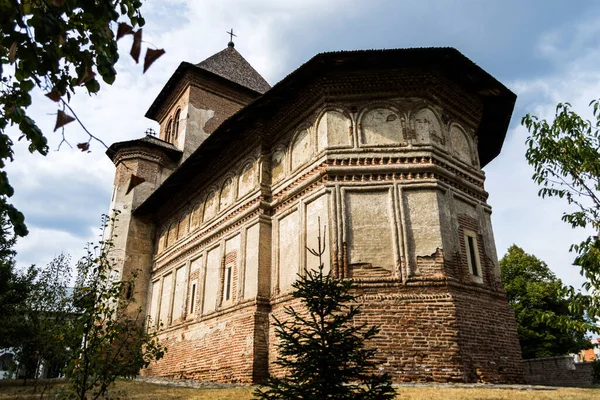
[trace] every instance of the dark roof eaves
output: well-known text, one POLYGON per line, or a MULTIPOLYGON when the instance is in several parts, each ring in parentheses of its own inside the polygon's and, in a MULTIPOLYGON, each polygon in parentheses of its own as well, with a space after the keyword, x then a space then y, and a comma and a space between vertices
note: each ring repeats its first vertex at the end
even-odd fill
POLYGON ((183 152, 173 146, 173 145, 158 138, 152 138, 158 142, 148 141, 145 136, 144 138, 136 139, 114 143, 106 150, 105 154, 113 161, 116 154, 121 149, 126 147, 139 146, 159 149, 167 154, 171 159, 176 160, 182 157, 183 152), (171 146, 164 145, 160 142, 167 144, 171 146))

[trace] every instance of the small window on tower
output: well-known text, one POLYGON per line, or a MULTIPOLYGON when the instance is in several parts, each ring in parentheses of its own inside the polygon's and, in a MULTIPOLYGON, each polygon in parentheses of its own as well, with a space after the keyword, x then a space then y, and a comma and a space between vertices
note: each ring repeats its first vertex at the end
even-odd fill
POLYGON ((469 231, 465 231, 464 237, 466 253, 467 262, 469 271, 474 277, 481 279, 482 277, 482 273, 481 269, 479 251, 477 243, 477 236, 475 232, 469 231))
POLYGON ((191 288, 190 303, 190 314, 194 314, 196 301, 196 283, 193 283, 191 288))
POLYGON ((170 142, 171 142, 171 133, 172 129, 173 121, 174 120, 170 119, 167 124, 165 134, 165 141, 170 142))
POLYGON ((178 137, 179 127, 179 123, 181 111, 182 110, 178 109, 175 115, 174 119, 172 137, 173 135, 173 141, 176 141, 178 137))
POLYGON ((226 273, 225 278, 224 297, 224 301, 229 301, 231 298, 232 275, 232 266, 227 266, 226 269, 225 273, 226 273))

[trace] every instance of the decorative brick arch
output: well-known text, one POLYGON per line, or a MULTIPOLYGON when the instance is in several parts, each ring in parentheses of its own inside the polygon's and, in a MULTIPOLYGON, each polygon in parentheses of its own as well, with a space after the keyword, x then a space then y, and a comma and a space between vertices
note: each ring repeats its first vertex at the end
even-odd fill
POLYGON ((287 158, 287 146, 283 145, 278 145, 273 148, 271 152, 270 158, 271 178, 273 184, 282 180, 286 177, 289 172, 287 158))
POLYGON ((219 194, 218 213, 232 205, 235 201, 237 197, 237 177, 234 173, 229 173, 223 178, 222 183, 220 187, 219 194))
POLYGON ((165 141, 170 142, 171 142, 171 137, 173 125, 173 120, 174 119, 170 118, 167 123, 165 133, 165 141))
POLYGON ((460 124, 453 122, 449 128, 449 133, 452 150, 452 154, 461 161, 471 166, 474 166, 474 156, 473 149, 474 145, 473 140, 464 128, 460 124))
POLYGON ((169 225, 166 242, 167 243, 165 247, 167 248, 177 241, 178 235, 178 221, 174 221, 169 225))
POLYGON ((172 134, 173 138, 173 142, 175 142, 178 138, 179 129, 181 113, 181 108, 178 108, 175 113, 175 115, 173 119, 174 123, 173 124, 173 132, 172 134))
POLYGON ((258 182, 257 165, 257 159, 254 157, 250 157, 252 158, 246 159, 242 164, 242 166, 239 170, 238 175, 237 194, 236 198, 240 198, 249 193, 256 188, 258 182))
POLYGON ((181 216, 179 219, 178 225, 178 236, 177 234, 178 240, 186 236, 189 231, 189 212, 186 210, 181 216))
POLYGON ((211 188, 208 192, 205 198, 204 205, 204 209, 202 222, 206 222, 212 219, 218 214, 219 210, 219 193, 215 188, 211 188))
POLYGON ((341 106, 329 106, 320 111, 316 120, 315 126, 317 150, 318 153, 326 148, 340 148, 352 147, 354 143, 353 127, 355 122, 350 111, 341 106), (343 126, 342 121, 349 123, 347 127, 343 126), (330 116, 333 117, 333 121, 326 121, 330 116))
POLYGON ((191 208, 190 223, 190 232, 194 230, 199 227, 202 223, 202 209, 203 203, 199 202, 198 202, 191 208))
POLYGON ((429 105, 425 104, 410 111, 409 115, 410 127, 410 134, 408 139, 412 139, 417 144, 426 144, 435 143, 441 145, 446 145, 446 133, 447 131, 444 127, 443 120, 439 112, 429 105))
POLYGON ((298 128, 294 134, 290 142, 288 150, 289 160, 288 159, 289 171, 294 171, 310 162, 315 153, 315 149, 314 130, 312 126, 305 124, 298 128))
POLYGON ((406 120, 406 115, 396 106, 392 103, 388 102, 373 103, 362 109, 358 117, 358 128, 359 146, 364 147, 380 147, 397 146, 405 144, 406 138, 404 137, 403 126, 406 120))

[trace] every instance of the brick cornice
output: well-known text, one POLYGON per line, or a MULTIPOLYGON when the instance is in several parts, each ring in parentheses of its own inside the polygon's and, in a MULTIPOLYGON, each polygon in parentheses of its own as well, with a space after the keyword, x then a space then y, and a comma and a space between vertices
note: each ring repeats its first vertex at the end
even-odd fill
POLYGON ((169 159, 164 155, 157 152, 152 152, 146 151, 139 149, 134 148, 127 150, 122 150, 118 152, 114 159, 115 166, 118 166, 119 164, 128 160, 137 159, 141 159, 159 164, 159 165, 164 166, 169 164, 169 159))

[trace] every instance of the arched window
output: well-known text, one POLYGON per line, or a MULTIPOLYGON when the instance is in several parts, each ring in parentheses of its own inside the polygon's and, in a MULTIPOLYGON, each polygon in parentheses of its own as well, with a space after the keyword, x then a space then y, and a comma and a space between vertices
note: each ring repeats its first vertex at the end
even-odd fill
POLYGON ((173 133, 173 140, 177 140, 178 136, 179 128, 179 123, 181 111, 179 108, 176 113, 174 118, 173 133))
POLYGON ((167 142, 171 142, 171 134, 173 121, 174 120, 170 119, 167 124, 166 128, 165 139, 167 142))

